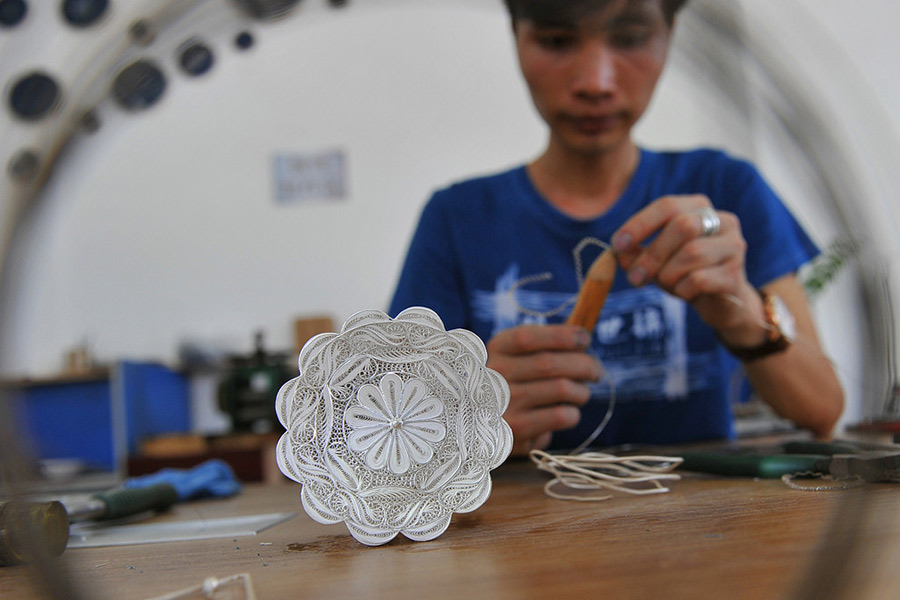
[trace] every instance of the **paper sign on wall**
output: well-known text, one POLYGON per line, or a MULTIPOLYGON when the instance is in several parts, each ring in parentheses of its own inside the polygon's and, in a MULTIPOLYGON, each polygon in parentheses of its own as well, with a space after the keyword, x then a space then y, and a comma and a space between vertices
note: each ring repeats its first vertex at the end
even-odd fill
POLYGON ((316 200, 343 200, 346 196, 346 158, 342 149, 315 153, 279 153, 274 158, 274 194, 276 202, 283 203, 316 200))

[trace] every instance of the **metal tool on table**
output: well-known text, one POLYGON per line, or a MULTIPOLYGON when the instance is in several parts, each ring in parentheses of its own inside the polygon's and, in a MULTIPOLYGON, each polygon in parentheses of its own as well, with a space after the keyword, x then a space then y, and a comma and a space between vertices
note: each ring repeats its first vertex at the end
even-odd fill
POLYGON ((35 502, 8 501, 0 503, 0 567, 28 563, 58 556, 65 550, 69 536, 69 524, 65 509, 60 502, 35 502))
MULTIPOLYGON (((293 517, 295 513, 284 513, 232 516, 221 518, 207 518, 191 521, 172 521, 160 523, 136 524, 115 523, 108 520, 98 522, 88 506, 81 506, 81 515, 94 517, 94 520, 74 524, 70 529, 68 548, 139 544, 158 542, 195 540, 231 536, 254 535, 258 532, 293 517)), ((152 474, 132 478, 123 483, 127 489, 117 490, 112 498, 104 497, 108 506, 117 507, 117 501, 126 501, 133 511, 138 508, 137 498, 142 498, 154 508, 160 508, 175 501, 188 501, 208 497, 228 497, 238 493, 242 487, 230 466, 222 460, 212 459, 188 469, 166 468, 152 474), (128 496, 126 492, 140 495, 128 496)))
POLYGON ((197 520, 98 527, 91 523, 72 527, 68 548, 83 548, 103 546, 117 546, 166 542, 189 541, 230 537, 253 536, 264 530, 286 521, 296 516, 297 512, 286 512, 197 519, 197 520))
POLYGON ((171 506, 178 498, 175 488, 168 484, 158 484, 144 488, 128 489, 120 488, 87 496, 47 502, 11 501, 0 504, 0 566, 28 563, 37 560, 59 556, 65 550, 70 539, 70 523, 91 520, 96 521, 118 519, 151 511, 164 510, 171 506))
POLYGON ((778 478, 788 475, 803 473, 829 475, 836 480, 857 479, 867 482, 900 482, 900 449, 871 449, 847 443, 813 442, 800 441, 786 443, 773 450, 743 449, 678 452, 684 461, 679 468, 683 470, 731 476, 743 476, 765 478, 778 478))
POLYGON ((110 520, 123 518, 151 511, 162 511, 167 509, 178 500, 178 495, 174 486, 166 483, 161 483, 142 488, 119 488, 81 498, 65 499, 63 500, 70 522, 110 520))

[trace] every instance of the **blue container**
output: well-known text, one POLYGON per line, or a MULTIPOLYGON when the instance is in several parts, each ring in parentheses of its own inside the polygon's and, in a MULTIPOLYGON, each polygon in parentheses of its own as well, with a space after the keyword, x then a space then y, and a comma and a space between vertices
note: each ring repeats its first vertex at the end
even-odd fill
POLYGON ((83 462, 89 469, 109 472, 122 471, 128 454, 136 454, 141 439, 162 433, 185 432, 191 430, 189 385, 185 376, 160 364, 135 362, 119 362, 109 373, 87 378, 72 378, 23 382, 16 385, 13 397, 20 429, 29 439, 32 453, 39 459, 73 459, 83 462))

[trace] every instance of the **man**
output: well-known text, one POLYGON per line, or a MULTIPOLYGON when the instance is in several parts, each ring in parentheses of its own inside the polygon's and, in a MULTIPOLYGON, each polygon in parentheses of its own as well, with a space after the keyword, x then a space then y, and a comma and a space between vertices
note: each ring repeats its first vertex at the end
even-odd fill
POLYGON ((635 146, 631 131, 647 108, 665 64, 676 13, 683 0, 508 0, 520 67, 538 112, 550 129, 545 152, 524 167, 454 185, 435 194, 422 213, 391 307, 392 315, 413 304, 435 309, 448 328, 465 327, 488 341, 489 366, 504 375, 511 387, 510 406, 505 416, 514 431, 514 454, 523 454, 534 448, 574 448, 587 438, 606 414, 614 388, 615 409, 597 444, 668 443, 733 436, 730 396, 737 356, 754 391, 779 414, 823 437, 829 434, 843 410, 843 392, 831 366, 821 350, 804 292, 794 273, 817 252, 812 242, 752 166, 718 151, 655 152, 635 146), (610 243, 620 268, 597 328, 592 333, 563 323, 579 284, 577 247, 594 238, 610 243), (612 385, 599 383, 605 373, 612 385))

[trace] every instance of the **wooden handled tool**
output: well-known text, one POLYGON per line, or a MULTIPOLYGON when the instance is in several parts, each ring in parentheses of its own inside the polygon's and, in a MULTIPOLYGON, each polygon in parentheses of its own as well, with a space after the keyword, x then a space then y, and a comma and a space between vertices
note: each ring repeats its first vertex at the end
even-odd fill
POLYGON ((566 322, 570 324, 578 325, 589 331, 594 329, 615 277, 616 267, 616 260, 612 250, 605 250, 593 263, 589 269, 573 309, 566 322))

